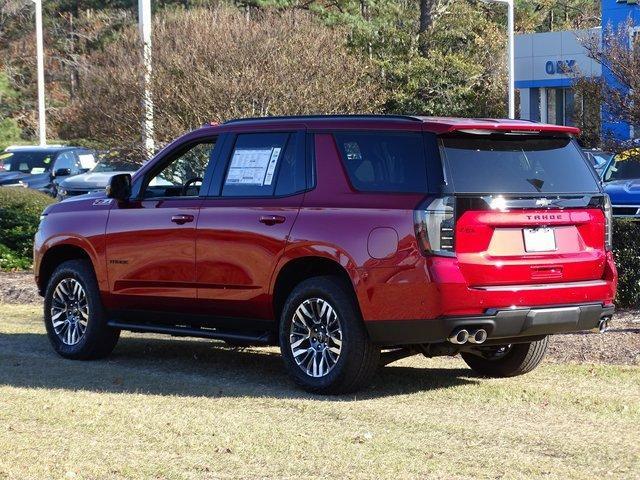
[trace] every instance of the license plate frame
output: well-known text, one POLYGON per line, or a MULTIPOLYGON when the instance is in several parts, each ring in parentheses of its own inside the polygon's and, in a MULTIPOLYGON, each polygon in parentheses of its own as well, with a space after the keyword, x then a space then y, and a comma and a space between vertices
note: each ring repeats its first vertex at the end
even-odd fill
POLYGON ((530 253, 551 252, 557 250, 557 246, 554 228, 546 227, 539 227, 537 228, 527 228, 523 229, 524 248, 526 252, 530 253))

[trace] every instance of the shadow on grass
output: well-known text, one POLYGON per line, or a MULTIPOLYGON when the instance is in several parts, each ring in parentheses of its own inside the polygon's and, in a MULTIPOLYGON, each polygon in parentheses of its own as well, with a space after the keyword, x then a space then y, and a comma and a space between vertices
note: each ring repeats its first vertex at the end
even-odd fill
POLYGON ((390 365, 381 370, 368 388, 356 394, 338 397, 326 397, 309 394, 297 388, 287 376, 280 356, 275 349, 231 349, 218 342, 136 337, 123 337, 111 356, 105 360, 93 361, 72 361, 55 355, 45 334, 12 334, 0 333, 0 385, 19 387, 138 394, 217 397, 261 397, 343 401, 367 399, 426 391, 476 383, 472 370, 456 368, 441 368, 429 369, 402 367, 390 365))

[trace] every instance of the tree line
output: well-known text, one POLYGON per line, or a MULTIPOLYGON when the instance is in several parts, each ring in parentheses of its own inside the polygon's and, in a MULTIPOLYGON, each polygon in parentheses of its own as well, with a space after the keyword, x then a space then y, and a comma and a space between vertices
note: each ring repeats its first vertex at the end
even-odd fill
MULTIPOLYGON (((156 109, 156 136, 160 144, 204 123, 243 116, 319 113, 395 113, 489 117, 506 115, 506 6, 471 0, 153 0, 153 96, 156 109)), ((44 2, 48 136, 105 148, 138 146, 140 140, 141 52, 136 27, 136 3, 132 0, 53 0, 44 2)), ((0 0, 0 143, 18 138, 33 139, 37 129, 33 7, 21 0, 0 0)), ((599 26, 599 0, 516 0, 517 31, 528 32, 599 26)))

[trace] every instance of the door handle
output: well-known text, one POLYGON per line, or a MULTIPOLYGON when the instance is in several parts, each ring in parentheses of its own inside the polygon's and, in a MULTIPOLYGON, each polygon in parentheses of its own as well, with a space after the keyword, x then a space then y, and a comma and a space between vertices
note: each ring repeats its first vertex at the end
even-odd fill
POLYGON ((277 224, 281 224, 285 222, 286 221, 286 217, 277 215, 268 215, 264 216, 261 216, 259 219, 260 222, 266 225, 271 226, 277 224))
POLYGON ((171 221, 179 225, 182 225, 186 223, 193 222, 194 220, 194 216, 192 215, 180 214, 178 215, 174 215, 171 217, 171 221))

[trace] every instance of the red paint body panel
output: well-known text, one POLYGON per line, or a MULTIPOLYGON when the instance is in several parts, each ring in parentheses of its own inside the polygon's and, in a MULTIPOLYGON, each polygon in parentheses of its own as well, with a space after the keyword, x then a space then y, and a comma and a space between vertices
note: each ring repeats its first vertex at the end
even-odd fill
MULTIPOLYGON (((64 202, 50 207, 35 240, 35 271, 38 278, 43 254, 57 245, 74 245, 84 249, 91 258, 105 303, 108 309, 168 310, 227 317, 275 320, 273 299, 277 276, 290 261, 311 257, 327 258, 343 268, 350 277, 364 321, 433 319, 444 316, 479 315, 490 309, 588 303, 612 304, 618 279, 611 253, 604 250, 604 217, 601 209, 536 210, 512 212, 488 211, 466 211, 456 222, 456 255, 451 257, 425 256, 415 236, 414 210, 425 201, 425 194, 358 193, 350 185, 331 131, 368 129, 425 131, 439 134, 464 129, 489 129, 577 133, 575 128, 511 120, 407 118, 352 119, 338 118, 254 120, 205 127, 167 146, 163 153, 195 137, 233 132, 305 129, 315 133, 316 186, 305 193, 282 198, 255 199, 207 198, 145 201, 93 206, 98 195, 64 202), (555 229, 557 248, 554 252, 531 253, 524 250, 522 228, 548 226, 555 229), (172 215, 193 215, 193 221, 180 226, 171 221, 172 215), (261 216, 283 216, 284 222, 270 225, 260 222, 261 216)), ((135 178, 145 175, 155 165, 155 158, 136 173, 135 178)))
POLYGON ((196 272, 198 308, 217 316, 262 319, 273 318, 269 288, 272 274, 278 261, 283 255, 290 230, 293 226, 304 196, 301 194, 285 198, 253 199, 204 199, 200 212, 196 245, 196 272), (264 216, 284 216, 284 222, 268 225, 259 221, 264 216))
POLYGON ((525 213, 513 212, 466 212, 456 223, 456 252, 460 270, 468 284, 472 286, 516 284, 526 284, 545 279, 550 281, 567 282, 597 279, 602 278, 606 261, 603 243, 605 218, 601 209, 584 210, 564 210, 560 212, 551 212, 547 210, 530 210, 525 213), (522 229, 543 226, 554 227, 557 249, 552 252, 526 252, 522 229))
POLYGON ((183 300, 196 298, 195 250, 196 228, 201 199, 177 200, 147 200, 119 205, 113 204, 106 230, 106 260, 109 283, 109 293, 106 302, 108 308, 158 309, 171 308, 190 308, 191 303, 183 300), (179 226, 171 220, 174 215, 193 215, 193 221, 179 226))

